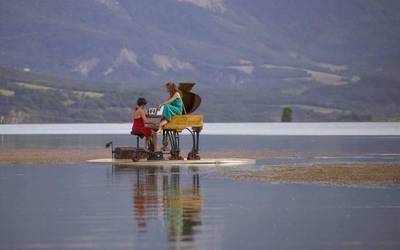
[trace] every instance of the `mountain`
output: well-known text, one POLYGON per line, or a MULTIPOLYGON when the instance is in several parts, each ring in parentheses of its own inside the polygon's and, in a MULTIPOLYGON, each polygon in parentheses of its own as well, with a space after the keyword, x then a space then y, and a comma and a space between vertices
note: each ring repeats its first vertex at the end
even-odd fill
MULTIPOLYGON (((209 112, 210 121, 278 121, 283 106, 293 106, 298 121, 365 120, 380 120, 397 119, 400 115, 399 102, 396 98, 400 82, 399 62, 400 54, 400 2, 391 0, 336 0, 328 1, 306 0, 135 0, 17 0, 13 1, 1 0, 0 5, 0 66, 33 73, 40 77, 50 75, 62 82, 62 89, 68 89, 70 82, 92 82, 90 90, 96 92, 96 88, 111 90, 116 85, 131 89, 141 88, 159 95, 162 83, 168 80, 198 82, 198 92, 206 99, 200 112, 209 112), (238 114, 230 114, 231 105, 237 105, 238 114)), ((3 92, 11 88, 2 86, 3 92)), ((3 109, 4 114, 12 111, 3 109)))

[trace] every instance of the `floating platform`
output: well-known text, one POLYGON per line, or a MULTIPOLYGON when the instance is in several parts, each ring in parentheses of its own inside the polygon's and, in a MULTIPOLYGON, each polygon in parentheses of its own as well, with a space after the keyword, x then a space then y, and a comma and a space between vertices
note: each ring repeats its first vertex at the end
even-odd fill
POLYGON ((104 159, 96 159, 86 161, 92 163, 111 163, 116 165, 137 166, 227 166, 248 165, 252 165, 256 164, 256 160, 254 159, 230 158, 214 159, 189 160, 163 160, 157 161, 159 160, 150 161, 146 160, 140 161, 135 162, 131 160, 106 158, 104 159))

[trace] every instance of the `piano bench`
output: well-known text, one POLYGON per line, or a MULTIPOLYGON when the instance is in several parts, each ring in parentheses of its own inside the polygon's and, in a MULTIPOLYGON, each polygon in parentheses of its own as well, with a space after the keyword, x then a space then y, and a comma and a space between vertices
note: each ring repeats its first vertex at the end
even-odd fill
POLYGON ((134 161, 138 161, 139 159, 139 153, 140 145, 139 140, 144 138, 144 134, 140 132, 131 131, 130 134, 136 136, 137 143, 136 145, 135 156, 132 156, 132 160, 134 161))

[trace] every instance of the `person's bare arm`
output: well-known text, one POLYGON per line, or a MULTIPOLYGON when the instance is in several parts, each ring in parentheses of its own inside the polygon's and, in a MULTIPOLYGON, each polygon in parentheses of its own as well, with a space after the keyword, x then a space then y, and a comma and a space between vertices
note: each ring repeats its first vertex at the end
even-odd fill
POLYGON ((148 120, 143 109, 142 111, 141 109, 140 114, 141 118, 142 118, 144 123, 148 123, 148 120))
POLYGON ((135 109, 132 109, 132 123, 134 121, 135 117, 135 109))
POLYGON ((171 97, 161 104, 158 106, 160 107, 166 104, 172 103, 174 100, 180 97, 180 95, 178 92, 176 93, 171 97))

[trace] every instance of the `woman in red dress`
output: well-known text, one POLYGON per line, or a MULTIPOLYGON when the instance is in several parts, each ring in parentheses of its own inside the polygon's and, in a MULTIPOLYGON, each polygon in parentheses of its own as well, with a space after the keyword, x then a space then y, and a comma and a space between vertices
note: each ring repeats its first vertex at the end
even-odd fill
POLYGON ((147 119, 145 113, 145 107, 147 103, 147 102, 144 97, 140 97, 137 101, 137 106, 133 109, 132 116, 133 123, 132 128, 132 132, 144 134, 145 138, 145 142, 144 149, 147 150, 148 141, 150 137, 151 136, 152 136, 154 147, 154 151, 156 152, 158 151, 157 144, 157 134, 150 128, 145 127, 144 125, 147 121, 147 119))

